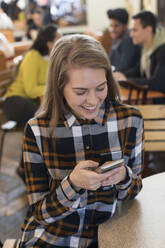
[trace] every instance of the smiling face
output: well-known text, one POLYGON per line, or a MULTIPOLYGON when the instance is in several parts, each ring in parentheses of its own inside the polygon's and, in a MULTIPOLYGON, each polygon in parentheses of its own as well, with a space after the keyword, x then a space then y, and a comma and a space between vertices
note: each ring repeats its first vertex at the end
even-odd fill
POLYGON ((109 28, 112 39, 116 40, 117 39, 121 38, 123 36, 127 29, 127 25, 125 24, 123 24, 117 20, 113 19, 110 19, 110 26, 109 28))
POLYGON ((133 19, 131 23, 131 31, 130 35, 132 39, 134 44, 143 44, 143 45, 147 42, 149 37, 150 37, 150 33, 151 27, 147 26, 148 27, 143 27, 141 23, 140 19, 133 19))
POLYGON ((105 99, 107 95, 107 85, 106 74, 104 69, 81 68, 78 68, 74 69, 70 69, 68 72, 69 80, 67 84, 65 85, 64 90, 64 96, 66 101, 68 105, 75 115, 81 118, 90 120, 95 118, 97 116, 101 106, 105 99))

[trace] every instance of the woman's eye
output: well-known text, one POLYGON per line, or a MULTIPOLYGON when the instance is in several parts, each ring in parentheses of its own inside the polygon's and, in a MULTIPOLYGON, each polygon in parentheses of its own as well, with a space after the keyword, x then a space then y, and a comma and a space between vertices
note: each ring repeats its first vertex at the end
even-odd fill
POLYGON ((77 95, 84 95, 85 93, 85 91, 81 92, 76 92, 77 95))
POLYGON ((106 88, 104 87, 100 88, 97 88, 97 91, 102 91, 106 88))

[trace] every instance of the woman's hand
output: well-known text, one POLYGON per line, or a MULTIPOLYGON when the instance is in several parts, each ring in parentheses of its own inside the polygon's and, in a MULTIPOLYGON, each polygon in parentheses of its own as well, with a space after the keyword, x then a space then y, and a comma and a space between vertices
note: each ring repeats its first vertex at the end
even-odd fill
POLYGON ((123 165, 108 172, 104 173, 105 175, 106 173, 106 177, 101 183, 102 186, 109 186, 107 185, 117 184, 124 180, 126 177, 126 169, 124 165, 123 163, 123 165))
POLYGON ((86 161, 82 161, 77 164, 74 169, 71 173, 70 175, 70 179, 73 185, 74 185, 77 187, 89 190, 97 190, 101 185, 101 179, 99 178, 99 174, 95 173, 97 172, 92 171, 92 167, 93 169, 96 168, 98 166, 98 162, 97 162, 90 160, 84 160, 86 161))
POLYGON ((98 174, 98 173, 92 170, 92 169, 97 168, 98 164, 98 162, 93 161, 89 160, 85 160, 78 163, 73 170, 70 175, 70 179, 72 183, 75 187, 77 187, 89 190, 96 190, 101 186, 106 186, 119 183, 121 181, 125 179, 126 175, 126 170, 124 166, 117 168, 102 174, 98 174))

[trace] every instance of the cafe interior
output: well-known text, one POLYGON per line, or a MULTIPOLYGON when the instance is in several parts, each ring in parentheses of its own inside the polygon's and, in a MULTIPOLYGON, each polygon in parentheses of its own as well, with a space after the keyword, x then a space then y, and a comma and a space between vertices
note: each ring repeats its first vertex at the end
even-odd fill
MULTIPOLYGON (((0 240, 4 248, 17 247, 21 236, 21 227, 28 208, 28 204, 25 185, 17 173, 17 169, 20 161, 23 137, 23 128, 19 126, 16 122, 5 118, 2 108, 5 93, 11 82, 13 72, 21 59, 31 46, 36 37, 38 30, 32 33, 31 37, 28 36, 28 21, 31 17, 34 6, 41 9, 45 16, 50 22, 58 25, 59 31, 62 35, 81 33, 92 36, 101 43, 109 56, 112 44, 112 39, 109 29, 109 20, 106 13, 108 9, 125 8, 128 12, 130 17, 142 10, 148 10, 154 13, 158 16, 159 25, 165 28, 165 4, 164 0, 138 0, 134 1, 130 0, 69 0, 62 1, 58 0, 0 0, 3 11, 11 18, 13 25, 11 28, 5 28, 0 24, 0 31, 6 38, 13 50, 13 55, 6 57, 4 51, 0 51, 0 240)), ((143 183, 143 189, 135 199, 129 202, 118 203, 116 212, 113 218, 109 221, 99 226, 98 233, 99 248, 161 248, 165 247, 165 216, 164 212, 165 196, 165 104, 154 104, 154 98, 165 98, 165 94, 161 92, 149 90, 146 86, 139 86, 135 82, 127 80, 120 80, 118 81, 122 102, 126 104, 132 105, 139 109, 144 119, 144 161, 142 177, 143 183)), ((128 24, 131 25, 131 17, 128 24)))

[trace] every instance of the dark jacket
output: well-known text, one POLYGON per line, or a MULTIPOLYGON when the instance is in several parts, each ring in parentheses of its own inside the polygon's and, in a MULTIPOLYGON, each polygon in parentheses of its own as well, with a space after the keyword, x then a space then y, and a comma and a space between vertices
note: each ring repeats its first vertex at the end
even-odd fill
POLYGON ((160 46, 151 54, 150 59, 151 59, 150 68, 150 73, 151 77, 147 79, 145 76, 141 77, 140 70, 140 63, 135 67, 124 73, 127 78, 141 85, 147 84, 148 85, 150 90, 159 91, 165 93, 165 44, 164 44, 160 46))
POLYGON ((132 39, 129 35, 129 31, 128 33, 127 31, 123 38, 119 41, 114 40, 112 43, 112 46, 110 52, 109 58, 112 65, 115 66, 115 71, 118 71, 123 72, 137 65, 140 60, 141 51, 141 47, 133 44, 132 39), (119 45, 116 47, 118 48, 113 48, 116 44, 116 42, 119 42, 119 45))

